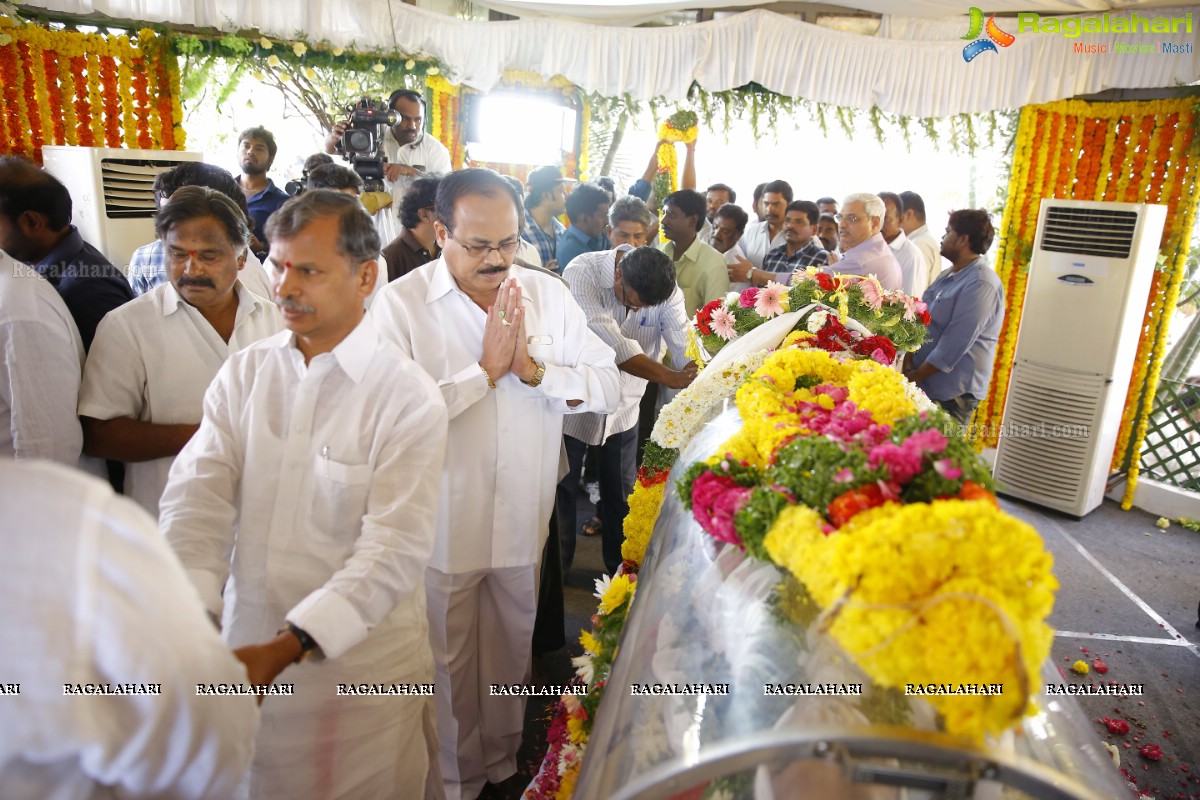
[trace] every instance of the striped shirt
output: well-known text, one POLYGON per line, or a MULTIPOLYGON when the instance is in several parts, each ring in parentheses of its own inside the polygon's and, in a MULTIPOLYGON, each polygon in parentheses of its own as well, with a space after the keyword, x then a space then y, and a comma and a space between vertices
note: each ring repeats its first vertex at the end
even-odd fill
MULTIPOLYGON (((563 273, 572 294, 587 316, 589 329, 615 352, 617 366, 640 354, 657 361, 662 357, 662 344, 665 340, 677 369, 686 363, 686 316, 682 291, 677 286, 666 302, 634 311, 627 310, 614 292, 616 253, 633 250, 629 245, 622 245, 614 250, 584 253, 572 260, 563 273)), ((615 412, 607 416, 592 413, 569 415, 564 418, 564 433, 590 444, 600 444, 611 435, 624 432, 637 424, 640 402, 648 381, 621 370, 620 375, 620 402, 615 412)))

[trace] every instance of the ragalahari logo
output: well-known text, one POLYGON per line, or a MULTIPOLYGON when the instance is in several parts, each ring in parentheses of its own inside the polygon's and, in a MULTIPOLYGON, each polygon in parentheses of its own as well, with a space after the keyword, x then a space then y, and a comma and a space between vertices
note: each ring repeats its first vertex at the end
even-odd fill
POLYGON ((1004 31, 997 25, 994 13, 989 17, 985 25, 983 11, 976 7, 970 7, 970 21, 968 33, 961 38, 965 40, 972 40, 963 48, 963 57, 966 62, 970 62, 982 53, 987 52, 998 52, 997 45, 1001 47, 1009 47, 1015 40, 1015 36, 1004 31), (988 38, 978 38, 985 30, 988 38))

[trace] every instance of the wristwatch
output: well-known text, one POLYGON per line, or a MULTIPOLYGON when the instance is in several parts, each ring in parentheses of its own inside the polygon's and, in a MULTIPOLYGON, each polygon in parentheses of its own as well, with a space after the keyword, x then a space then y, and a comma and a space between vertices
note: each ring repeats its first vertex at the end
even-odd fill
POLYGON ((522 381, 527 385, 531 387, 537 387, 542 382, 546 369, 544 364, 536 360, 531 358, 537 369, 532 377, 529 381, 522 381))
POLYGON ((313 638, 306 632, 288 621, 280 633, 289 632, 297 638, 301 646, 301 653, 293 663, 300 663, 306 660, 319 646, 313 638))

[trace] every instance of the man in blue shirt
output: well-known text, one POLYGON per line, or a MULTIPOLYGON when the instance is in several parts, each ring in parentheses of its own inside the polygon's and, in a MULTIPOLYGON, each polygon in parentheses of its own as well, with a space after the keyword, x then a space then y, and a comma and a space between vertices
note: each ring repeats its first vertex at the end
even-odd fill
POLYGON ((266 175, 272 165, 277 153, 277 145, 271 132, 259 126, 244 130, 238 138, 239 160, 242 173, 237 180, 245 198, 253 224, 253 235, 267 247, 262 253, 255 253, 261 260, 270 244, 263 233, 263 227, 270 216, 289 199, 289 195, 278 188, 266 175))
POLYGON ((983 257, 995 237, 987 211, 980 209, 965 209, 952 212, 939 251, 954 266, 940 274, 922 295, 931 319, 926 343, 906 359, 904 374, 957 421, 965 426, 988 389, 998 337, 1003 322, 1005 302, 1002 282, 983 257))
POLYGON ((593 183, 580 183, 568 196, 565 203, 566 212, 571 223, 562 234, 557 237, 556 258, 561 272, 574 258, 583 253, 606 249, 604 236, 610 204, 610 197, 604 189, 593 183))
POLYGON ((90 347, 97 326, 108 311, 132 299, 133 293, 124 275, 97 249, 83 240, 77 228, 71 224, 72 200, 67 188, 56 178, 21 158, 8 156, 0 158, 0 247, 15 259, 33 267, 58 291, 74 320, 86 350, 90 347))

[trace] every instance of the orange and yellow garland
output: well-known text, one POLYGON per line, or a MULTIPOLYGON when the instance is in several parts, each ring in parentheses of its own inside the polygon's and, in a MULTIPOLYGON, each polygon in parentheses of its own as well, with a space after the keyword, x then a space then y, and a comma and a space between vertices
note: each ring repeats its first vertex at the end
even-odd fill
POLYGON ((1130 508, 1136 487, 1140 453, 1165 351, 1167 326, 1177 301, 1197 207, 1197 174, 1200 164, 1192 142, 1198 120, 1192 99, 1099 103, 1070 100, 1022 108, 995 266, 1006 292, 1006 316, 999 340, 989 394, 979 406, 975 420, 981 446, 995 446, 1003 413, 1025 292, 1029 258, 1035 237, 1040 201, 1044 198, 1160 203, 1169 207, 1160 250, 1167 262, 1154 275, 1112 469, 1128 468, 1123 508, 1130 508))
POLYGON ((0 47, 0 154, 20 155, 40 163, 43 144, 122 147, 149 149, 174 149, 183 148, 182 111, 178 101, 178 66, 166 39, 149 29, 140 30, 135 37, 48 29, 33 25, 20 25, 0 19, 0 30, 7 42, 0 47))

